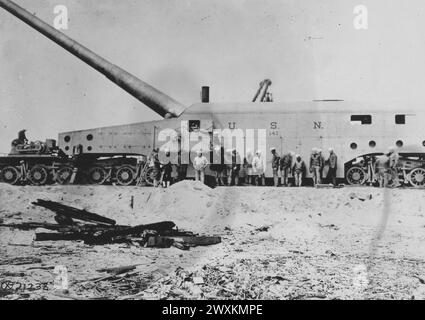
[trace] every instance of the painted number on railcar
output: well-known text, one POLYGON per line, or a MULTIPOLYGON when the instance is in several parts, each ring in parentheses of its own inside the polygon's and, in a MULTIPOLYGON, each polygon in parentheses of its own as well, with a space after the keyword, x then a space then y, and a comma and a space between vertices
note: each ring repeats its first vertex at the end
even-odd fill
POLYGON ((276 122, 272 122, 271 121, 270 126, 269 136, 279 136, 280 134, 278 128, 278 123, 276 122))

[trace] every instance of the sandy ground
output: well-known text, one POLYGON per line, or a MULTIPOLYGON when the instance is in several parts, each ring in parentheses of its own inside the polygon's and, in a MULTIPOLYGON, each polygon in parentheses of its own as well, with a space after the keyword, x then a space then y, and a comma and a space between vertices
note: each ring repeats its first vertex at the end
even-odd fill
POLYGON ((121 245, 89 246, 79 242, 33 242, 34 231, 25 232, 0 227, 0 248, 1 260, 19 257, 38 257, 42 262, 28 265, 0 265, 0 281, 12 281, 18 283, 47 283, 45 290, 0 291, 0 299, 47 299, 55 297, 53 289, 54 267, 60 265, 67 266, 69 282, 69 295, 75 298, 183 299, 388 299, 425 299, 425 293, 425 194, 423 190, 346 187, 341 189, 238 187, 211 189, 196 182, 183 182, 166 189, 156 189, 139 187, 81 186, 18 187, 0 184, 0 218, 4 223, 37 222, 54 222, 52 212, 31 205, 31 201, 42 198, 85 209, 115 219, 120 224, 134 225, 169 220, 174 221, 178 227, 202 234, 222 236, 222 243, 214 246, 193 248, 189 251, 182 251, 176 248, 160 249, 121 245), (87 281, 106 275, 97 269, 137 264, 137 269, 124 277, 95 281, 87 281), (133 196, 134 207, 129 207, 133 196))

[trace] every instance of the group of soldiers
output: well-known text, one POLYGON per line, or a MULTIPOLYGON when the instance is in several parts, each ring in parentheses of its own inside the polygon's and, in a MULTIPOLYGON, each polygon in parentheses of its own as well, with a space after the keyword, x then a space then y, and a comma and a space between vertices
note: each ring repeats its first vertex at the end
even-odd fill
POLYGON ((171 156, 171 152, 166 149, 164 161, 160 161, 159 156, 159 149, 155 148, 150 156, 148 160, 149 162, 149 167, 153 167, 153 179, 154 187, 164 187, 166 188, 170 186, 172 181, 172 173, 173 169, 171 156))
MULTIPOLYGON (((248 150, 243 160, 235 148, 224 151, 224 147, 216 146, 213 150, 213 154, 207 151, 198 150, 195 157, 191 160, 195 175, 195 180, 205 183, 205 172, 208 166, 213 173, 214 171, 215 182, 217 186, 221 185, 236 186, 240 185, 240 178, 244 177, 244 184, 247 185, 266 186, 266 181, 265 174, 267 167, 266 160, 259 149, 254 153, 248 150)), ((292 174, 295 186, 300 188, 303 184, 303 180, 307 172, 307 165, 300 155, 290 151, 279 156, 275 148, 270 149, 272 159, 271 163, 273 174, 273 178, 274 186, 289 186, 289 179, 292 174)), ((323 173, 324 168, 327 164, 328 168, 326 178, 336 186, 337 156, 332 148, 329 149, 329 156, 325 160, 321 150, 317 148, 313 148, 310 158, 308 169, 312 175, 314 187, 322 183, 323 173)), ((172 179, 173 166, 170 151, 166 150, 164 158, 160 160, 158 154, 160 150, 154 149, 149 161, 153 169, 154 187, 162 186, 166 187, 170 186, 172 179)), ((178 169, 178 180, 184 178, 187 170, 187 166, 181 165, 178 169), (180 175, 182 167, 184 172, 180 175)))
POLYGON ((394 147, 389 147, 387 153, 376 157, 374 165, 375 173, 380 187, 387 187, 390 180, 393 180, 394 187, 398 187, 401 185, 399 179, 398 174, 399 176, 400 157, 398 153, 394 147))
MULTIPOLYGON (((306 174, 307 168, 306 164, 300 155, 291 151, 285 154, 281 157, 278 155, 275 148, 271 148, 274 186, 279 186, 279 171, 280 173, 281 181, 283 186, 288 186, 288 180, 290 173, 294 178, 294 184, 298 187, 302 186, 304 178, 306 174)), ((337 156, 335 153, 333 148, 329 148, 329 155, 327 159, 323 156, 321 149, 313 148, 310 156, 308 169, 312 176, 314 186, 321 184, 323 179, 325 166, 328 165, 328 171, 326 177, 334 185, 336 185, 337 160, 337 156)))

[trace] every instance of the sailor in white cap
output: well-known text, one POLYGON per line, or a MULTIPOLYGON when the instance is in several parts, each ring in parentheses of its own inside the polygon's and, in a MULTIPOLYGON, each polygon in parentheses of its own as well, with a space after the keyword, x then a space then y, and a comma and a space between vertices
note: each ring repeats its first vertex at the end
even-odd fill
POLYGON ((255 183, 257 187, 259 184, 259 180, 261 177, 262 182, 262 186, 265 186, 265 171, 266 165, 260 150, 257 150, 252 162, 253 174, 255 177, 255 183))
POLYGON ((197 152, 197 156, 195 157, 193 161, 193 165, 195 172, 195 180, 198 181, 200 180, 203 184, 205 181, 205 170, 208 165, 208 161, 206 157, 203 154, 202 150, 198 150, 197 152))

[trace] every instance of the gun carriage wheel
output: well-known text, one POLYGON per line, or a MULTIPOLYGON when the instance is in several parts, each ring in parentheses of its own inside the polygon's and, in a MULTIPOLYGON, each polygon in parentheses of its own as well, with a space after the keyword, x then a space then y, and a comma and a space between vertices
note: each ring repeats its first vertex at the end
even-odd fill
POLYGON ((362 168, 357 166, 354 166, 347 170, 346 177, 347 182, 351 185, 360 185, 364 184, 367 178, 367 173, 362 168))
POLYGON ((73 168, 69 166, 61 166, 58 170, 56 174, 56 182, 62 185, 64 185, 69 184, 72 177, 73 172, 73 168))
POLYGON ((146 182, 147 185, 152 186, 154 185, 154 168, 152 167, 148 167, 144 173, 144 178, 146 182))
POLYGON ((14 185, 17 183, 20 177, 20 173, 19 173, 18 169, 12 166, 7 166, 1 170, 1 174, 0 176, 3 182, 8 183, 14 185))
POLYGON ((123 186, 127 186, 132 184, 135 178, 135 173, 133 169, 129 166, 123 166, 119 167, 116 173, 116 178, 117 184, 123 186))
POLYGON ((412 186, 416 188, 420 188, 425 187, 425 169, 423 168, 416 168, 411 171, 408 176, 408 179, 412 186))
POLYGON ((28 173, 28 179, 31 183, 32 184, 36 186, 40 186, 46 184, 48 180, 49 176, 49 173, 47 169, 43 166, 39 165, 36 165, 30 169, 28 173))
POLYGON ((91 168, 88 173, 88 177, 90 181, 92 184, 101 185, 105 183, 107 179, 108 175, 106 169, 102 167, 98 166, 91 168))

